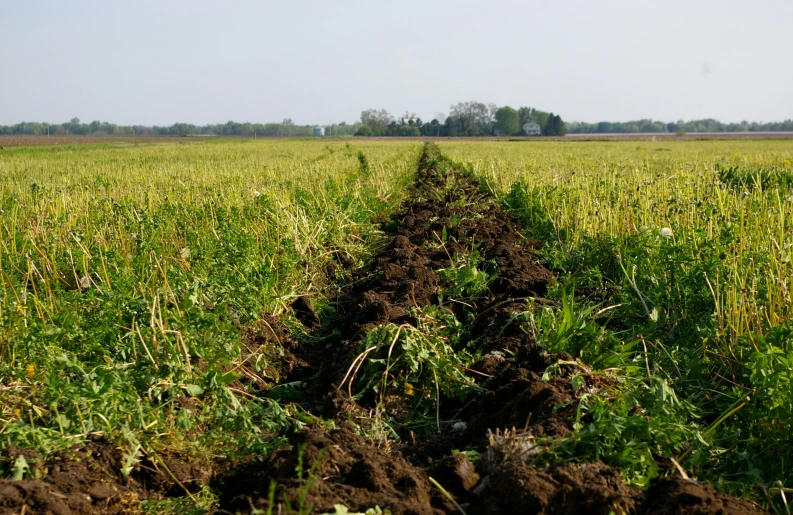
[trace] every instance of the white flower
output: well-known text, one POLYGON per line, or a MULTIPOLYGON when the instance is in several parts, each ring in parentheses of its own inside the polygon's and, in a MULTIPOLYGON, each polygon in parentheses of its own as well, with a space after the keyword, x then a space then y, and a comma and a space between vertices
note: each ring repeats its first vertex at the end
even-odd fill
POLYGON ((665 227, 660 230, 660 235, 665 238, 671 238, 674 234, 671 228, 665 227))
POLYGON ((262 194, 258 191, 254 190, 253 192, 253 196, 256 197, 258 197, 262 194))

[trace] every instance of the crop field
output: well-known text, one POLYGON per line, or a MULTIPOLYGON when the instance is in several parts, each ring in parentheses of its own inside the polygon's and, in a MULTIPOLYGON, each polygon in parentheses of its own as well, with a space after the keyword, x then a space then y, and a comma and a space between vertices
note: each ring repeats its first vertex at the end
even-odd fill
POLYGON ((421 513, 785 513, 793 487, 793 336, 791 297, 793 238, 793 140, 537 142, 533 141, 356 141, 220 140, 157 143, 6 147, 0 150, 0 514, 9 513, 421 513))
POLYGON ((212 137, 193 137, 126 135, 107 136, 103 135, 27 135, 21 134, 19 135, 0 135, 0 148, 23 146, 44 146, 67 145, 102 144, 112 143, 121 144, 169 143, 216 139, 212 137))

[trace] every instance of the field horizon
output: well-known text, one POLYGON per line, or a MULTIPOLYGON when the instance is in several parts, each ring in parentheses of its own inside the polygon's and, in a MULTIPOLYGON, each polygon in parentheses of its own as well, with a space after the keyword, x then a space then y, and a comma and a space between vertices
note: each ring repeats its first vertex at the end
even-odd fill
POLYGON ((148 143, 189 142, 217 140, 311 140, 315 139, 323 141, 428 141, 435 142, 460 140, 465 141, 631 141, 679 141, 702 140, 787 139, 793 138, 793 132, 777 131, 762 131, 748 132, 693 132, 682 135, 671 133, 603 133, 569 134, 562 136, 526 136, 522 137, 506 136, 466 137, 434 137, 428 136, 406 137, 385 136, 379 137, 344 136, 297 137, 285 136, 232 136, 198 135, 183 136, 115 135, 0 135, 0 147, 117 143, 129 143, 133 144, 148 143))

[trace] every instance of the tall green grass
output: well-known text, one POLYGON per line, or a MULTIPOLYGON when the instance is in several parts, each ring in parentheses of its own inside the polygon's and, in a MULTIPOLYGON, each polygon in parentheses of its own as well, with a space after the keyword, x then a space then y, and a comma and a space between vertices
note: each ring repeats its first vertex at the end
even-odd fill
MULTIPOLYGON (((674 457, 693 475, 715 481, 725 489, 749 492, 753 483, 793 485, 793 333, 791 297, 793 234, 793 195, 789 178, 793 172, 793 143, 786 141, 696 141, 692 142, 441 143, 442 151, 473 170, 498 197, 524 220, 531 235, 544 241, 543 260, 561 274, 550 294, 569 304, 566 294, 575 291, 577 306, 600 330, 583 330, 567 339, 565 346, 594 365, 610 355, 624 357, 620 366, 601 367, 601 373, 620 380, 619 388, 594 388, 580 401, 575 434, 555 448, 559 459, 601 459, 623 467, 627 479, 642 484, 659 472, 659 463, 674 457)), ((554 310, 538 314, 541 344, 543 324, 553 330, 554 310)))
POLYGON ((265 141, 237 141, 214 143, 16 148, 0 150, 0 446, 16 445, 47 454, 78 443, 95 433, 132 450, 139 444, 148 450, 166 447, 207 455, 228 455, 267 451, 276 432, 302 423, 302 415, 248 391, 235 381, 245 373, 265 377, 273 350, 262 349, 242 367, 242 327, 255 327, 264 313, 278 313, 297 296, 330 289, 340 262, 360 264, 379 237, 373 220, 390 212, 410 180, 420 148, 416 143, 265 141))

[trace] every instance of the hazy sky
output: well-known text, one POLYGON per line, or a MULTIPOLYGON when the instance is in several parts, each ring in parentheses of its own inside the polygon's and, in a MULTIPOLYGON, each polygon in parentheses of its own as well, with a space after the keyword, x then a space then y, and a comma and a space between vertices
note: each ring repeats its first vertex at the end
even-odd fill
POLYGON ((125 124, 217 123, 230 120, 264 122, 290 117, 298 124, 354 121, 365 108, 384 108, 396 115, 409 110, 428 120, 458 101, 474 100, 514 106, 528 105, 560 113, 565 120, 600 121, 651 118, 667 121, 711 117, 726 121, 775 121, 793 117, 793 0, 637 0, 557 1, 523 0, 275 1, 137 0, 130 2, 74 0, 1 0, 0 29, 4 50, 0 65, 0 125, 26 121, 62 122, 74 117, 125 124))

